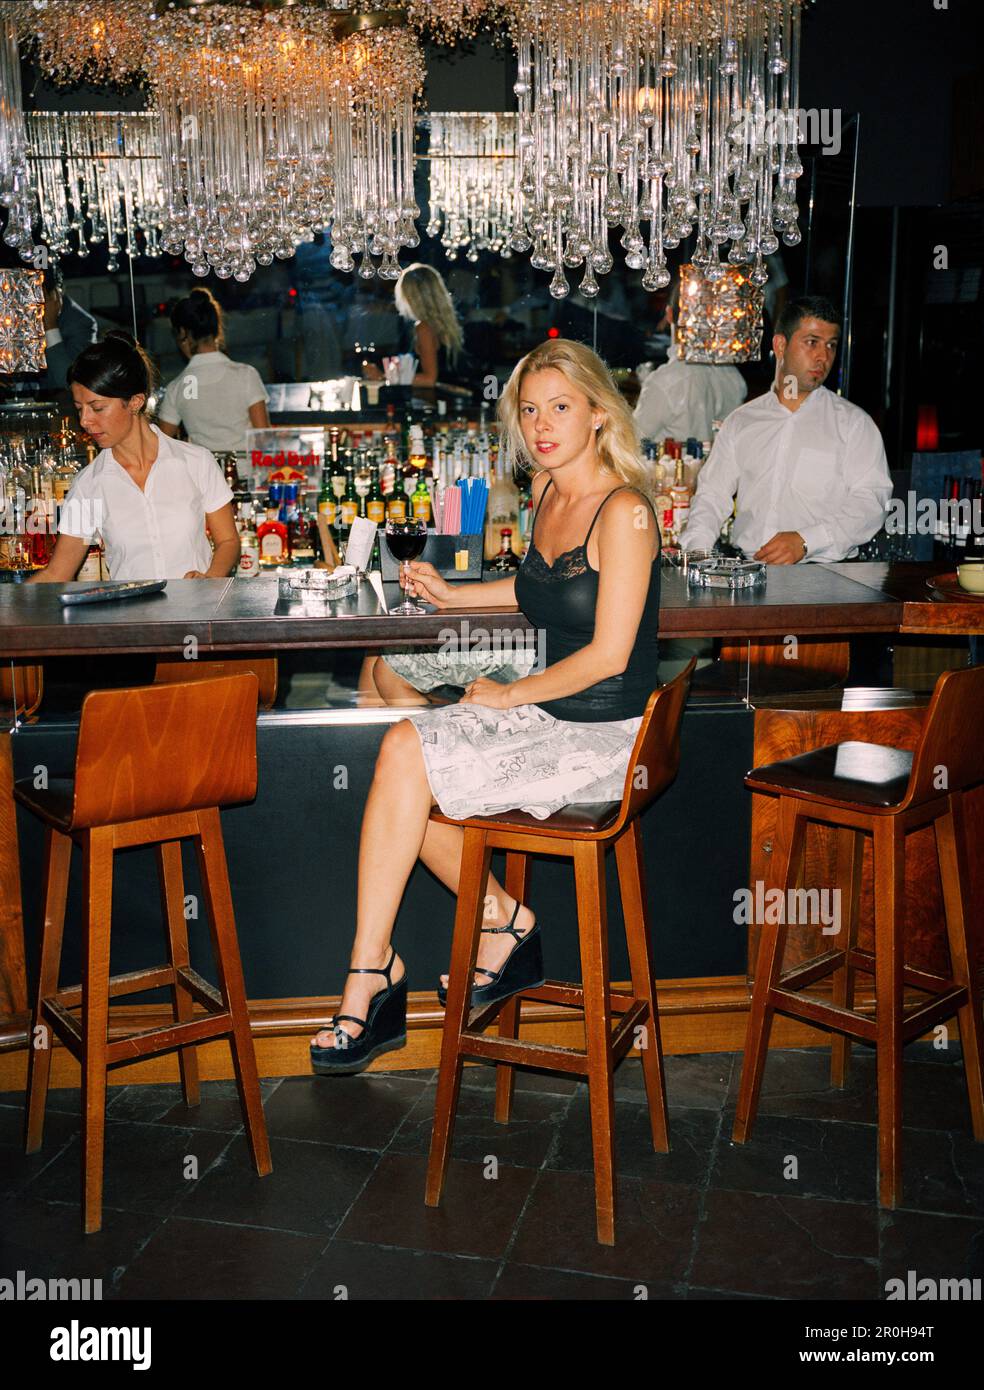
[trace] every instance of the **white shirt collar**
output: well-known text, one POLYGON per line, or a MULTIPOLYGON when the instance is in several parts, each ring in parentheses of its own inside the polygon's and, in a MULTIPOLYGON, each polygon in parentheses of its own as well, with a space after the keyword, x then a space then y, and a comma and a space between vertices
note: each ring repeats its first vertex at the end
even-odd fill
POLYGON ((186 367, 190 367, 196 364, 215 362, 228 362, 231 360, 223 352, 217 350, 212 352, 196 353, 186 362, 186 367))
POLYGON ((815 397, 819 397, 823 394, 828 394, 826 386, 820 385, 809 392, 797 411, 790 411, 780 400, 773 383, 765 395, 770 401, 770 409, 774 411, 781 411, 784 416, 794 417, 801 414, 803 410, 811 408, 811 400, 815 397))

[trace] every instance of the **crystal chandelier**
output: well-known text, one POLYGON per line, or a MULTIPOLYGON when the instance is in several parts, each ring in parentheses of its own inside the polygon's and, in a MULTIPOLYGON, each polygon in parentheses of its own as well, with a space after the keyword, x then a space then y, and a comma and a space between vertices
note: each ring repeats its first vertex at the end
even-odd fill
POLYGON ((16 16, 12 11, 0 14, 0 208, 6 210, 6 224, 3 239, 6 245, 17 250, 22 260, 33 262, 35 258, 32 230, 35 200, 27 162, 27 140, 22 98, 16 16))
POLYGON ((517 116, 509 114, 487 113, 431 113, 429 118, 430 136, 430 220, 426 229, 429 236, 439 236, 448 260, 454 261, 462 250, 468 262, 476 262, 483 250, 497 251, 507 258, 511 253, 510 242, 516 148, 517 116))
MULTIPOLYGON (((139 75, 145 64, 150 27, 156 15, 153 0, 19 0, 15 7, 22 41, 45 76, 58 84, 72 84, 84 81, 100 85, 108 83, 121 85, 132 81, 139 75)), ((165 8, 168 0, 160 0, 157 10, 165 8)))
POLYGON ((414 223, 420 211, 415 201, 413 183, 414 106, 423 86, 425 71, 423 53, 418 40, 404 27, 384 27, 355 32, 339 44, 332 86, 331 128, 335 179, 335 207, 330 227, 331 263, 337 270, 352 271, 356 254, 362 256, 357 274, 367 279, 378 273, 383 280, 399 278, 398 251, 420 245, 414 223), (382 258, 377 268, 373 256, 382 258))
POLYGON ((332 265, 350 271, 361 255, 359 274, 369 279, 377 272, 372 257, 381 257, 380 275, 398 277, 397 251, 419 243, 412 222, 420 213, 413 200, 413 106, 424 80, 423 54, 416 37, 403 27, 374 27, 336 39, 337 14, 306 4, 266 13, 225 4, 212 4, 196 12, 180 11, 164 16, 155 27, 149 63, 155 105, 160 117, 163 185, 165 189, 164 249, 184 253, 196 275, 247 280, 256 266, 291 257, 299 244, 328 229, 333 246, 332 265))
POLYGON ((721 276, 711 281, 694 265, 681 265, 680 270, 680 294, 676 330, 677 356, 690 363, 707 364, 732 364, 760 360, 763 329, 763 291, 752 284, 746 267, 731 266, 723 267, 721 276))
POLYGON ((798 156, 798 78, 801 0, 503 0, 518 53, 519 143, 521 157, 516 174, 513 248, 532 252, 531 265, 554 272, 549 292, 560 299, 570 291, 564 270, 584 266, 579 292, 591 298, 599 292, 596 275, 612 268, 607 229, 621 226, 626 267, 641 271, 647 291, 669 283, 666 252, 697 231, 692 261, 711 282, 723 276, 722 247, 732 265, 748 265, 750 282, 761 286, 768 278, 763 258, 778 249, 778 232, 788 246, 800 242, 794 184, 803 171, 798 156))
POLYGON ((196 275, 247 280, 255 268, 292 255, 296 246, 329 220, 332 206, 332 172, 327 109, 332 37, 329 19, 318 11, 304 16, 308 23, 301 27, 299 10, 267 15, 218 3, 194 12, 179 11, 160 18, 151 40, 149 66, 154 103, 159 116, 165 208, 162 242, 165 250, 184 254, 196 275))
POLYGON ((71 253, 86 258, 91 247, 107 242, 109 272, 117 270, 121 250, 131 258, 143 254, 153 258, 161 255, 160 237, 165 201, 161 177, 160 139, 157 118, 154 114, 37 112, 28 114, 29 164, 40 207, 42 238, 54 259, 71 253))

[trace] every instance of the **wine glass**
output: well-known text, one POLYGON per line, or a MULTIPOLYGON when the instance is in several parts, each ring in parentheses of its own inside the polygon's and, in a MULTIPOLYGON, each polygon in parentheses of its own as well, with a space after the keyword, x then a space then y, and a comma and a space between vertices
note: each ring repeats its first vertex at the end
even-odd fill
MULTIPOLYGON (((385 540, 390 553, 400 564, 400 586, 406 591, 412 581, 408 563, 420 556, 424 549, 427 537, 427 528, 425 520, 412 518, 405 521, 387 521, 385 529, 385 540)), ((407 596, 402 604, 391 610, 391 613, 411 615, 426 613, 426 609, 410 601, 407 596)))

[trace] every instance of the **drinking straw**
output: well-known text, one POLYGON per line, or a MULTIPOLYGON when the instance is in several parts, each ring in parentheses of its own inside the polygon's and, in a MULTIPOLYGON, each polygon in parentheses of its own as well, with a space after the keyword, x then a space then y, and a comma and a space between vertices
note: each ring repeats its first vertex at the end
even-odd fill
POLYGON ((462 502, 462 525, 461 534, 475 535, 480 533, 483 529, 488 496, 488 488, 484 479, 472 477, 459 479, 456 486, 461 490, 462 502))
POLYGON ((442 520, 442 526, 445 534, 459 534, 461 526, 461 493, 457 487, 450 487, 445 490, 442 520))

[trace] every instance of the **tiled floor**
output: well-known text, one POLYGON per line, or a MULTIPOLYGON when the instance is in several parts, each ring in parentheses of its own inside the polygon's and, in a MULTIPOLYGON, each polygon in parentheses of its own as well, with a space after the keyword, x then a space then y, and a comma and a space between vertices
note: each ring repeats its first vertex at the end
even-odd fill
POLYGON ((0 1094, 0 1276, 100 1277, 105 1298, 430 1299, 684 1299, 721 1298, 879 1300, 891 1277, 984 1277, 984 1146, 973 1142, 960 1057, 919 1044, 905 1054, 904 1205, 892 1213, 877 1207, 874 1054, 858 1048, 847 1090, 831 1091, 825 1051, 785 1051, 770 1055, 754 1139, 744 1147, 729 1142, 741 1059, 727 1054, 667 1058, 672 1153, 653 1153, 638 1062, 626 1060, 616 1076, 618 1198, 616 1246, 603 1248, 594 1239, 592 1163, 586 1088, 568 1079, 525 1074, 518 1079, 513 1122, 506 1128, 492 1122, 492 1070, 472 1067, 465 1072, 452 1163, 441 1208, 429 1210, 422 1201, 435 1088, 433 1072, 264 1082, 264 1097, 275 1171, 260 1181, 251 1168, 233 1083, 208 1083, 198 1111, 185 1109, 177 1086, 118 1088, 109 1093, 104 1230, 83 1238, 79 1218, 79 1092, 51 1093, 43 1153, 27 1159, 21 1149, 21 1096, 0 1094))

